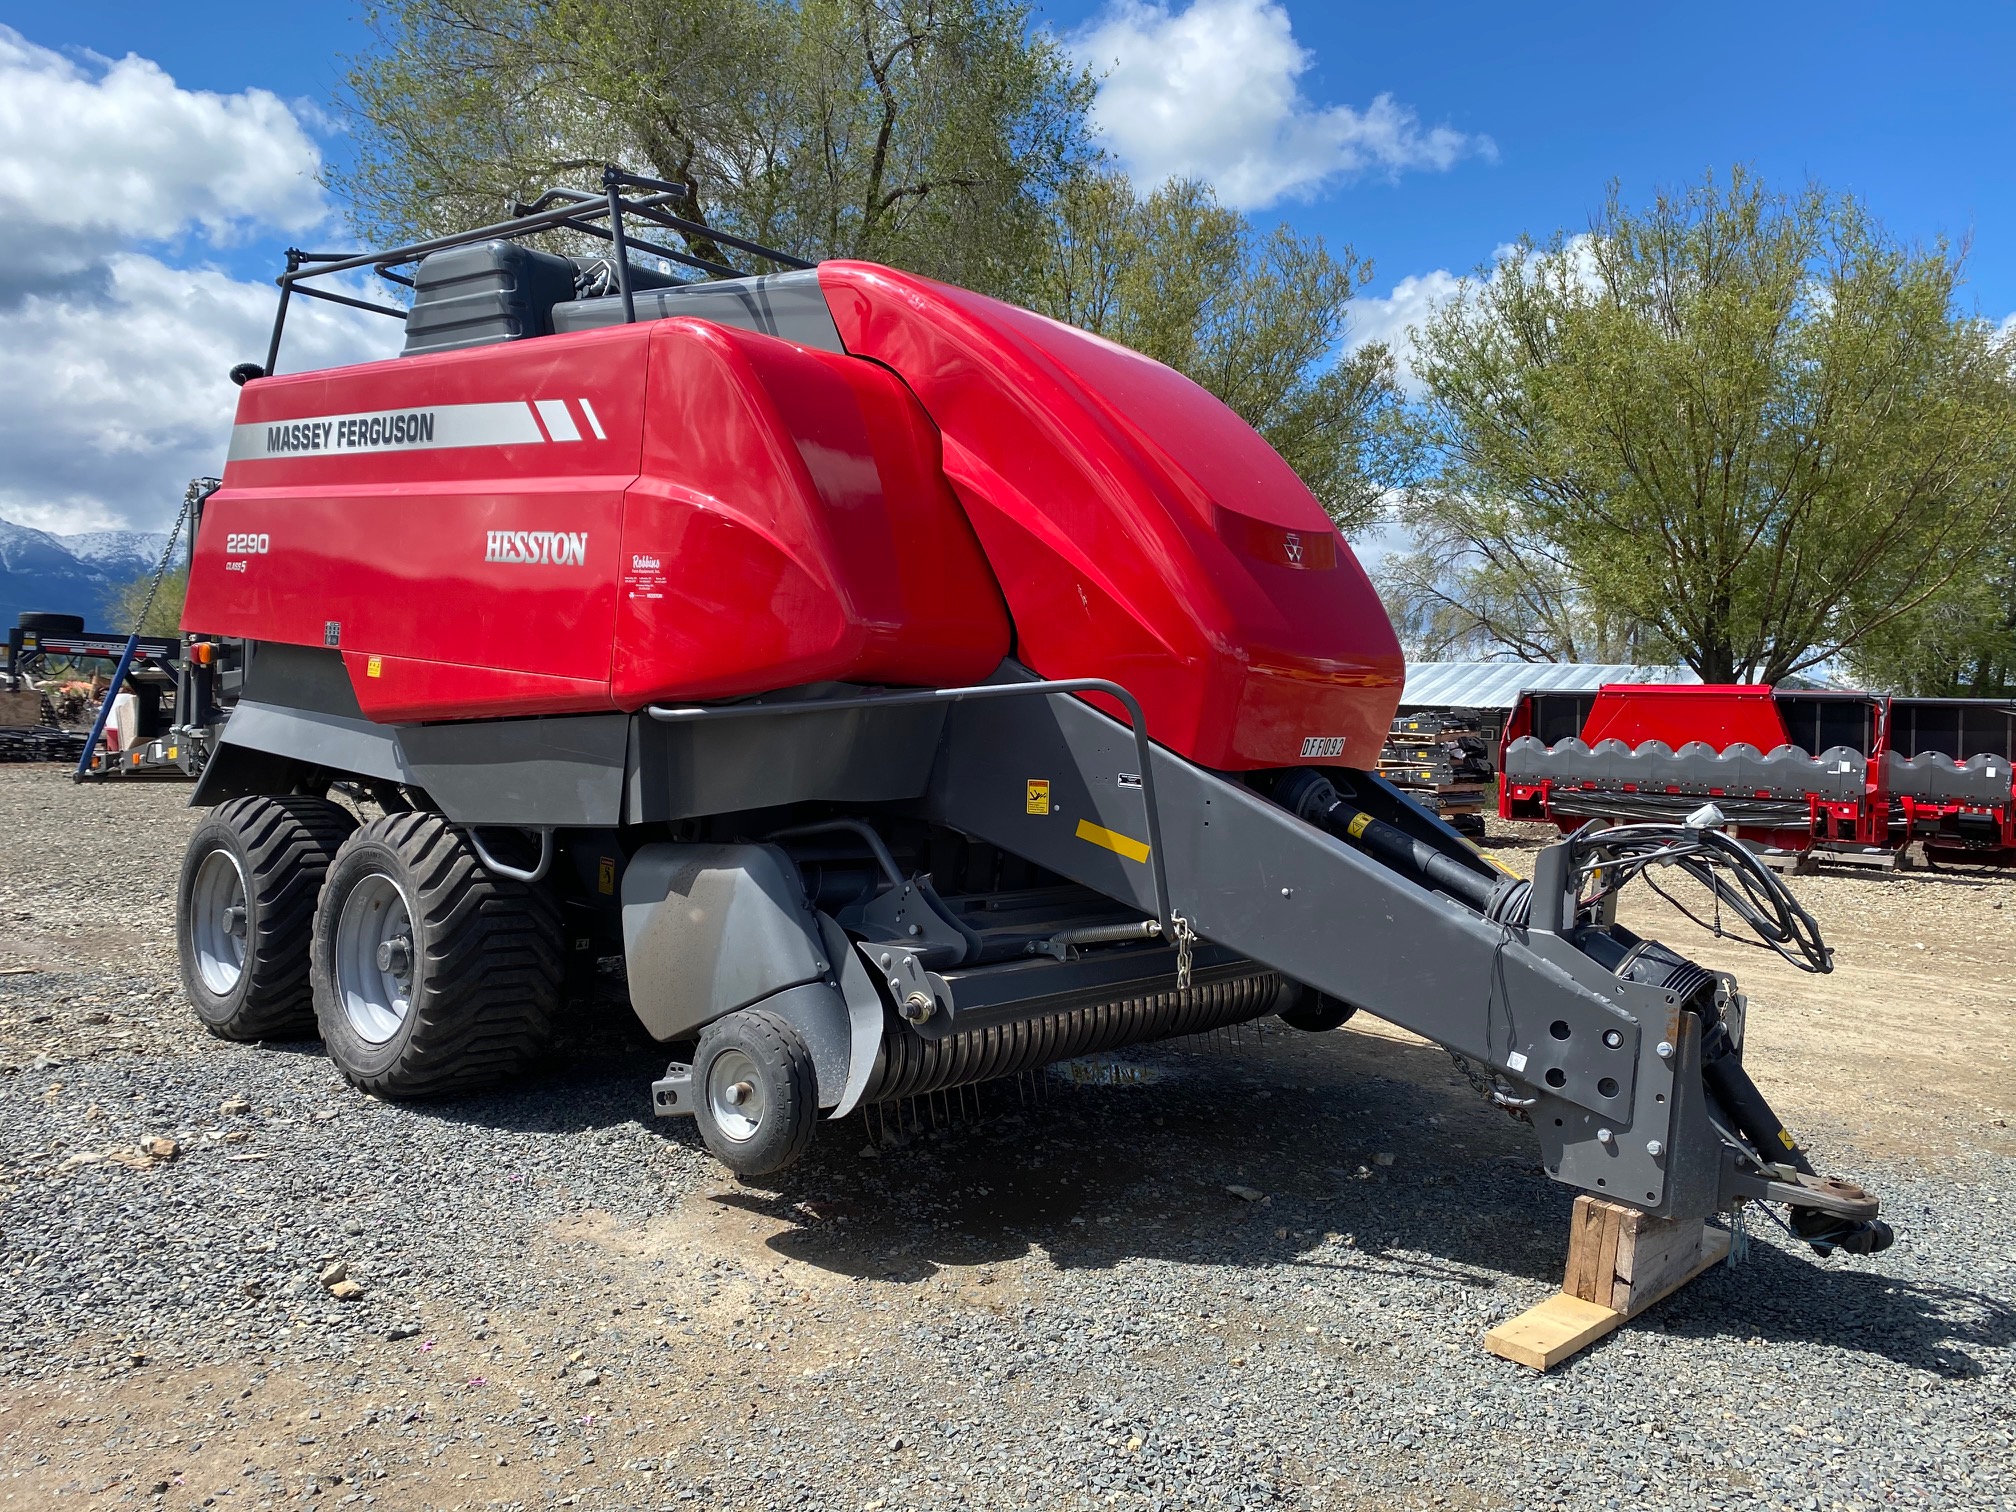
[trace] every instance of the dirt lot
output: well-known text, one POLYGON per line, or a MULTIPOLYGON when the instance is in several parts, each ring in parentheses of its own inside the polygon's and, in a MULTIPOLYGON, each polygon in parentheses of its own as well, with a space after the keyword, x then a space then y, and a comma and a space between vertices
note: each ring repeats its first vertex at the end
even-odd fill
MULTIPOLYGON (((191 818, 180 786, 74 788, 57 771, 0 767, 0 1505, 508 1507, 1635 1507, 2015 1507, 2016 1221, 2016 879, 1992 872, 1795 878, 1838 955, 1827 978, 1697 931, 1646 895, 1625 920, 1745 979, 1755 1076, 1823 1164, 1884 1194, 1901 1241, 1881 1258, 1821 1261, 1765 1230, 1742 1268, 1720 1270, 1544 1380, 1483 1354, 1482 1332, 1546 1294, 1558 1280, 1569 1195, 1540 1175, 1527 1132, 1481 1104, 1435 1047, 1373 1022, 1314 1037, 1274 1025, 1127 1054, 941 1106, 903 1137, 859 1117, 822 1130, 813 1159, 774 1184, 727 1181, 686 1125, 647 1117, 653 1051, 615 1003, 579 1004, 549 1072, 517 1088, 450 1105, 386 1107, 349 1091, 310 1045, 234 1047, 201 1035, 174 988, 171 883, 191 818), (364 1296, 337 1303, 316 1278, 340 1261, 364 1296), (175 1139, 172 1160, 124 1155, 145 1138, 175 1139)), ((1493 853, 1523 870, 1536 841, 1501 835, 1493 853)))

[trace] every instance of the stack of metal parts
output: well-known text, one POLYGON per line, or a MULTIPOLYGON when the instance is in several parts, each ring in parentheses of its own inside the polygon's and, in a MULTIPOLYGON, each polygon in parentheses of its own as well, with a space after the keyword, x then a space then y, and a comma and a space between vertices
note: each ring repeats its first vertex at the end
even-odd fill
POLYGON ((1402 715, 1394 720, 1380 755, 1379 775, 1465 834, 1483 835, 1486 801, 1496 801, 1493 786, 1497 774, 1491 753, 1498 731, 1485 729, 1464 713, 1428 711, 1402 715))
MULTIPOLYGON (((77 762, 87 739, 85 732, 62 729, 49 695, 23 687, 11 692, 0 691, 0 763, 77 762)), ((0 690, 5 688, 5 681, 0 679, 0 690)))
POLYGON ((28 728, 0 728, 0 763, 64 762, 73 765, 81 758, 88 737, 85 732, 41 727, 28 728))

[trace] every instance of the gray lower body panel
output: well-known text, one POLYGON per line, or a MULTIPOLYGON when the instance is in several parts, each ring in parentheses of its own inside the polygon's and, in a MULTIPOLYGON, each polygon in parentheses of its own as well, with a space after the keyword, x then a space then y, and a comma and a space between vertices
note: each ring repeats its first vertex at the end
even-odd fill
POLYGON ((945 715, 944 709, 914 706, 881 710, 821 711, 808 699, 803 708, 758 719, 671 724, 630 717, 624 802, 625 822, 647 823, 814 801, 865 803, 912 799, 924 792, 945 715))
POLYGON ((946 714, 940 707, 822 712, 813 701, 759 720, 669 725, 622 713, 402 725, 373 724, 355 710, 272 701, 286 686, 277 676, 237 706, 224 728, 220 743, 231 753, 193 800, 209 804, 243 791, 271 790, 271 778, 244 778, 243 753, 255 753, 333 778, 360 778, 421 788, 454 823, 488 826, 608 828, 820 801, 854 804, 915 799, 925 788, 946 714))

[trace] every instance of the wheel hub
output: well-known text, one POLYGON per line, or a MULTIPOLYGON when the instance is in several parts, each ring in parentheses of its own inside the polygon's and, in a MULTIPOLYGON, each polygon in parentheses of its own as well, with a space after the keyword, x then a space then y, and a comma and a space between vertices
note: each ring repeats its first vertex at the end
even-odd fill
POLYGON ((221 847, 208 851, 200 864, 190 893, 190 942, 198 975, 208 991, 222 998, 235 990, 244 973, 248 936, 247 888, 239 862, 231 852, 221 847))
POLYGON ((714 1123, 725 1137, 740 1142, 752 1139, 760 1128, 769 1104, 755 1063, 744 1051, 731 1047, 720 1051, 708 1068, 706 1094, 714 1123))
POLYGON ((394 878, 379 872, 359 880, 344 900, 338 920, 333 951, 337 996, 350 1027, 366 1042, 383 1045, 397 1034, 410 1013, 414 959, 412 919, 405 895, 394 878))
POLYGON ((411 939, 406 935, 379 942, 375 957, 379 970, 397 977, 403 981, 411 978, 411 939))

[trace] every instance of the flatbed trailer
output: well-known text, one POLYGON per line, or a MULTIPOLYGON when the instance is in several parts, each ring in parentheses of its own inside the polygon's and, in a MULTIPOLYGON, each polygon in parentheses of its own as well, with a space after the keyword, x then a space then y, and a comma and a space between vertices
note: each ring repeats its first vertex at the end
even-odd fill
POLYGON ((136 701, 135 737, 129 744, 58 730, 17 742, 25 758, 77 762, 80 771, 93 776, 159 774, 197 776, 227 707, 220 696, 222 661, 214 644, 197 651, 180 637, 139 636, 88 630, 79 616, 28 612, 9 630, 0 684, 10 691, 25 690, 49 664, 104 664, 110 672, 124 671, 105 697, 131 691, 136 701))

